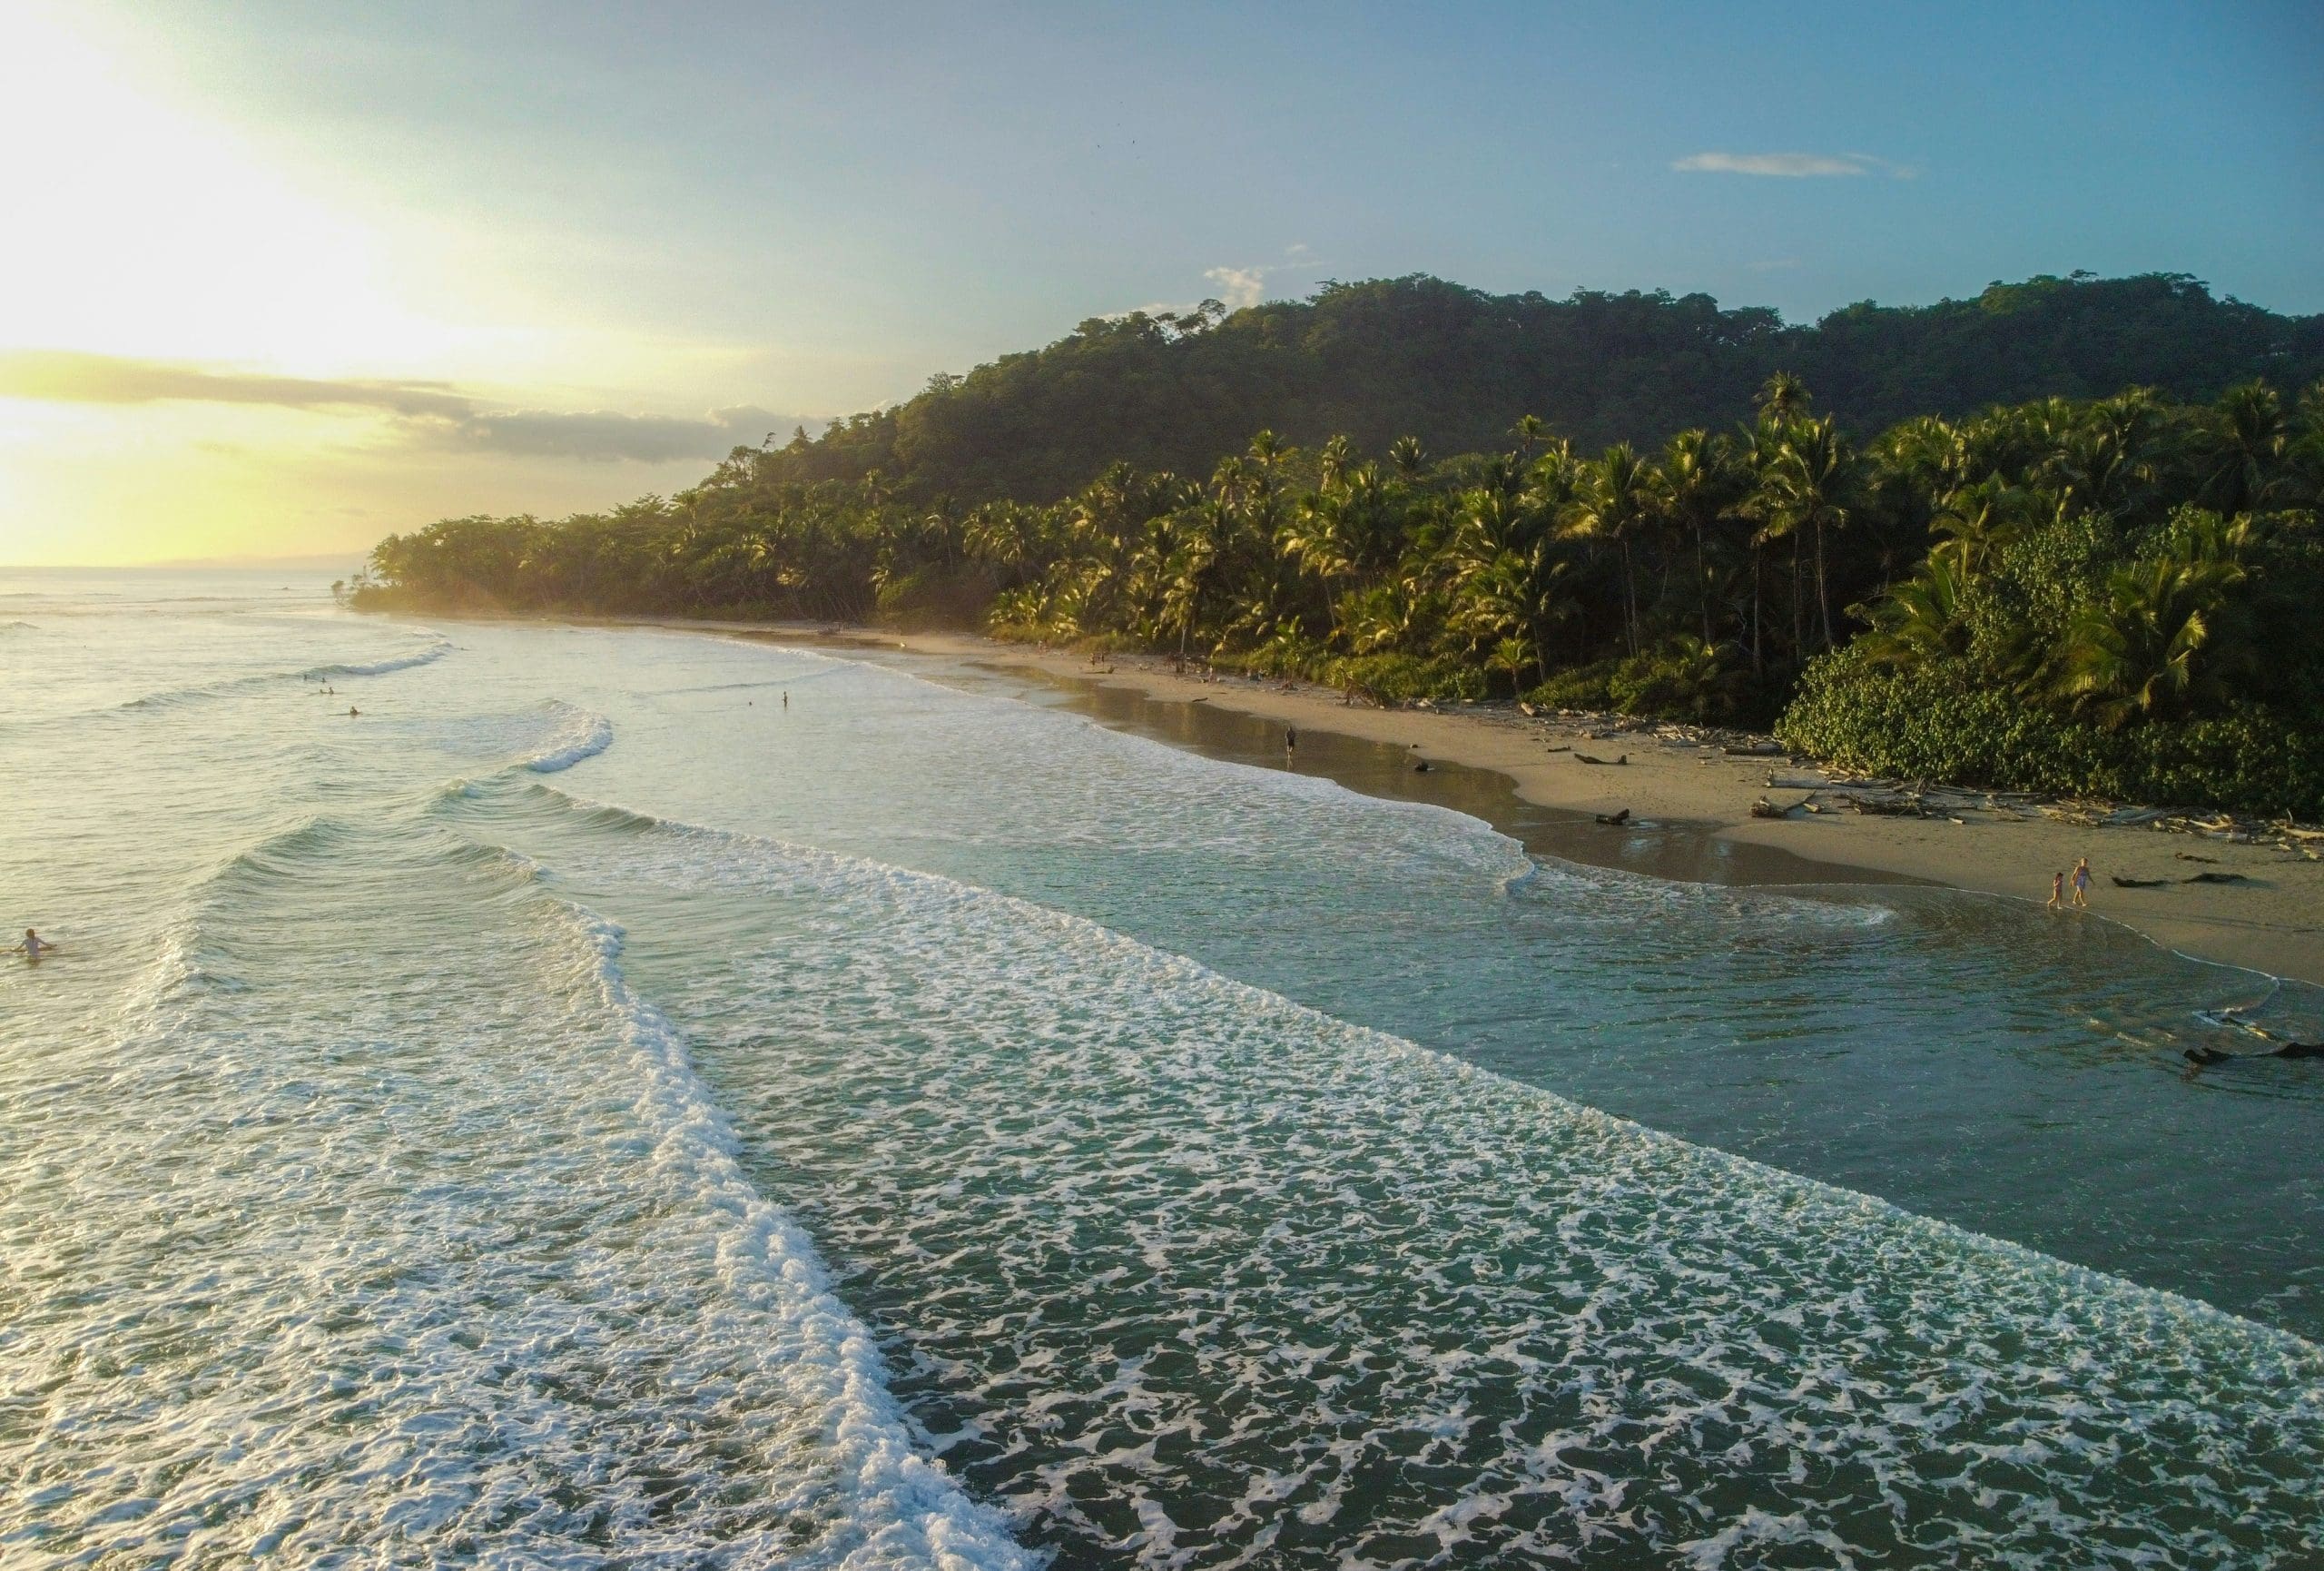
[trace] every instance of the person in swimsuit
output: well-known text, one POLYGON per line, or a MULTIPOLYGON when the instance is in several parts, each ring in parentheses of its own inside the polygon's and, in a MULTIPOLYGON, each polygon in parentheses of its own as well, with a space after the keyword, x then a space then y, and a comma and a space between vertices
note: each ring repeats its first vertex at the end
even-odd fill
POLYGON ((39 937, 34 929, 27 927, 22 943, 13 947, 12 953, 23 953, 31 962, 37 963, 46 954, 55 952, 57 946, 39 937))
POLYGON ((2084 857, 2078 860, 2073 873, 2072 879, 2073 890, 2072 903, 2075 908, 2087 908, 2087 894, 2091 876, 2088 860, 2084 857))
POLYGON ((2053 888, 2046 904, 2046 908, 2053 911, 2061 909, 2064 902, 2064 891, 2065 873, 2060 872, 2053 874, 2053 888))

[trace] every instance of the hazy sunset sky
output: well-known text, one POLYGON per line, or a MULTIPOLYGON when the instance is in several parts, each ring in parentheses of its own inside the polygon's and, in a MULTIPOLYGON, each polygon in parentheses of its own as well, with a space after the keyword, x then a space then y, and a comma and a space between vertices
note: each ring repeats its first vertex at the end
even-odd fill
POLYGON ((2035 272, 2181 271, 2274 310, 2324 311, 2324 9, 2310 5, 1941 6, 1877 16, 1863 6, 843 5, 0 2, 0 563, 83 562, 364 550, 383 533, 469 511, 563 513, 685 486, 729 448, 809 419, 910 397, 929 377, 1057 338, 1084 317, 1141 306, 1304 295, 1320 281, 1428 272, 1491 290, 1669 288, 1809 318, 1854 300, 1919 303, 2035 272))

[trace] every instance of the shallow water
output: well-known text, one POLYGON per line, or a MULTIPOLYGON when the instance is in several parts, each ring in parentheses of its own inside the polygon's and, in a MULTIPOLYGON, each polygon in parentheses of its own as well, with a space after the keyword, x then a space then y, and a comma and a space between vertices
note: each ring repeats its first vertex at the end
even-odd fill
POLYGON ((2002 903, 1916 888, 1738 891, 1540 861, 1476 820, 1110 732, 992 677, 657 632, 406 624, 338 616, 302 582, 22 575, 0 586, 0 784, 21 810, 0 834, 0 884, 65 951, 0 974, 0 1558, 34 1565, 206 1563, 272 1548, 294 1564, 1059 1566, 2298 1564, 2315 1554, 2324 1428, 2324 1217, 2312 1169, 2324 1066, 2270 1061, 2182 1077, 2204 1011, 2260 998, 2280 1024, 2314 1021, 2314 994, 2177 960, 2104 924, 2043 924, 2002 903))

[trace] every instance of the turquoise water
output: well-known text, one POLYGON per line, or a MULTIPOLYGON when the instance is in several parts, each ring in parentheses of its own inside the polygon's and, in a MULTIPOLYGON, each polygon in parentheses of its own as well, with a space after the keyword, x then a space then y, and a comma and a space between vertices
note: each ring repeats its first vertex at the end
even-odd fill
POLYGON ((304 581, 21 574, 0 585, 0 888, 64 951, 0 978, 0 1559, 11 1564, 686 1566, 2296 1566, 2315 1560, 2324 1448, 2324 1217, 2312 1165, 2324 1089, 2313 1062, 2181 1076, 2177 1053, 2223 1003, 2312 1020, 2314 995, 1945 891, 1721 891, 1539 860, 1479 821, 1109 732, 990 677, 652 631, 428 626, 340 616, 304 581))

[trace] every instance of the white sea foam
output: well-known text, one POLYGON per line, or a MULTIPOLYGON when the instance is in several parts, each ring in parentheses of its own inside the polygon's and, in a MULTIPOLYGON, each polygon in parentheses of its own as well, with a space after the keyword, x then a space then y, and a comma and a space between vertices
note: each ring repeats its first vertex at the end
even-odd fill
POLYGON ((606 812, 542 786, 448 808, 470 832, 506 829, 596 887, 633 891, 679 933, 674 897, 698 897, 724 958, 658 979, 755 1162, 804 1203, 850 1296, 882 1323, 915 1420, 951 1464, 1029 1519, 1034 1539, 1140 1566, 1337 1565, 1364 1543, 1427 1545, 1364 1557, 1398 1565, 1600 1554, 1738 1566, 1796 1552, 1869 1564, 2194 1566, 2312 1551, 2308 1495, 2324 1483, 2324 1357, 2309 1345, 2198 1305, 1664 1137, 1299 1007, 1065 914, 853 857, 666 823, 604 835, 606 812), (762 938, 738 943, 723 913, 761 913, 762 938))
POLYGON ((560 772, 604 751, 614 740, 613 724, 604 716, 572 710, 547 748, 524 761, 523 768, 541 774, 560 772))
POLYGON ((450 640, 439 638, 422 648, 371 660, 336 663, 310 668, 300 675, 322 678, 374 677, 412 668, 438 661, 454 651, 455 646, 450 640))
POLYGON ((198 1565, 271 1554, 294 1564, 452 1564, 814 1566, 843 1571, 1019 1571, 1032 1564, 999 1519, 911 1446, 868 1335, 832 1295, 805 1236, 748 1185, 676 1036, 621 976, 619 930, 542 894, 530 860, 409 821, 315 816, 284 825, 216 865, 123 995, 119 1034, 37 1042, 38 1055, 0 1062, 13 1183, 0 1187, 0 1238, 44 1240, 14 1276, 0 1389, 41 1391, 34 1408, 0 1400, 0 1538, 10 1564, 107 1564, 177 1554, 198 1565))

